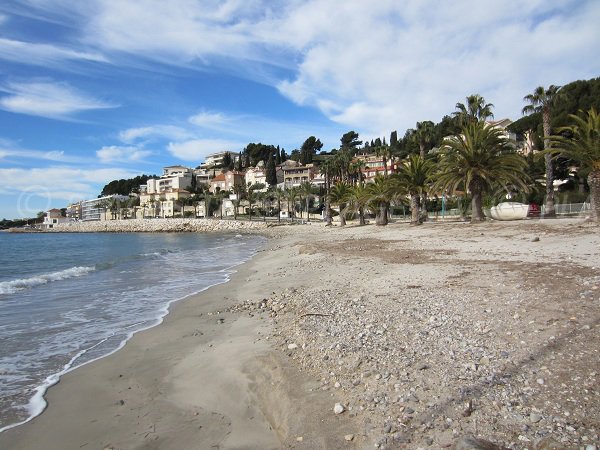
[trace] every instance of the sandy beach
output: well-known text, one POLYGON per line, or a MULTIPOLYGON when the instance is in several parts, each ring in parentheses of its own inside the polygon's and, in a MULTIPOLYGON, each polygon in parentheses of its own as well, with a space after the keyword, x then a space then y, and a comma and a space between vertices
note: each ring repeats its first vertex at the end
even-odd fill
POLYGON ((578 448, 600 443, 600 235, 598 227, 579 219, 473 224, 460 223, 376 226, 325 227, 319 224, 276 227, 264 231, 270 238, 266 246, 225 283, 175 304, 161 325, 135 335, 121 351, 65 375, 47 394, 48 410, 30 422, 0 434, 1 449, 193 449, 232 449, 459 448, 465 435, 473 435, 507 448, 578 448))

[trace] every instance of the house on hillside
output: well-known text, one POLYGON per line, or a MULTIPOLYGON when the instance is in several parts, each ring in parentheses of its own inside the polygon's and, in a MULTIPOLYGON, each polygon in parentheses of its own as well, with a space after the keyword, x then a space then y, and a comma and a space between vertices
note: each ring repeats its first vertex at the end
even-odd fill
POLYGON ((221 191, 232 191, 235 185, 245 185, 245 175, 243 172, 233 171, 228 171, 213 178, 210 182, 210 186, 209 190, 213 193, 221 191))
POLYGON ((140 185, 140 193, 154 194, 175 189, 189 189, 193 183, 193 170, 184 166, 170 166, 163 168, 163 175, 157 179, 148 179, 146 185, 140 185))

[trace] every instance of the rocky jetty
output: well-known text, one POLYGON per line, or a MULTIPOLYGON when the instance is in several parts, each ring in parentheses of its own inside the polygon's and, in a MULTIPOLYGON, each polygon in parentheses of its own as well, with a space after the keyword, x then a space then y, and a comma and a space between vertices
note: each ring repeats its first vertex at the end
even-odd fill
POLYGON ((227 232, 234 231, 239 232, 261 230, 267 227, 266 222, 207 219, 173 218, 171 219, 136 219, 105 221, 81 222, 74 222, 59 224, 54 229, 46 230, 49 232, 73 232, 77 233, 94 232, 205 232, 227 232))

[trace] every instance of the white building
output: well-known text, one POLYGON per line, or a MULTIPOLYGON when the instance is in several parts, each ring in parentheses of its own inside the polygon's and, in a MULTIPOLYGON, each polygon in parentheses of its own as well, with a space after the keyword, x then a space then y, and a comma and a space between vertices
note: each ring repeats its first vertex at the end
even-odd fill
POLYGON ((63 217, 60 209, 51 209, 46 212, 42 226, 43 229, 52 229, 56 225, 62 223, 68 222, 70 219, 66 217, 63 217))
POLYGON ((124 204, 129 198, 128 196, 118 195, 115 194, 94 199, 81 201, 80 203, 81 207, 81 220, 84 221, 107 220, 107 204, 112 201, 115 200, 124 204))
POLYGON ((238 161, 239 157, 239 154, 234 152, 223 151, 221 152, 211 153, 205 157, 205 162, 200 166, 204 168, 222 165, 223 159, 227 153, 229 153, 234 163, 238 161))
POLYGON ((157 179, 148 179, 147 184, 140 186, 140 194, 155 194, 172 190, 189 189, 192 184, 193 173, 192 169, 182 166, 170 166, 163 168, 163 175, 157 179))
POLYGON ((251 167, 246 170, 245 175, 245 182, 247 186, 251 186, 257 184, 263 184, 265 187, 260 191, 264 192, 267 190, 268 186, 266 179, 266 170, 265 166, 264 161, 259 161, 255 167, 251 167))

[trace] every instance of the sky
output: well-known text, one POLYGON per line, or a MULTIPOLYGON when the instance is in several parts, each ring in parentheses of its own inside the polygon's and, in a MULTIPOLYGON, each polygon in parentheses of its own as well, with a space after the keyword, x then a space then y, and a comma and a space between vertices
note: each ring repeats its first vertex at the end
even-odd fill
POLYGON ((324 142, 324 151, 339 147, 341 136, 351 129, 365 139, 387 136, 395 129, 400 137, 422 119, 437 122, 470 94, 479 93, 493 105, 495 118, 520 118, 524 97, 538 86, 559 85, 600 76, 600 0, 507 0, 501 1, 365 0, 169 0, 1 0, 0 5, 0 218, 34 217, 38 211, 96 197, 108 181, 144 174, 160 174, 164 166, 179 164, 195 167, 210 153, 223 150, 239 152, 251 141, 282 146, 289 153, 313 134, 324 142))

